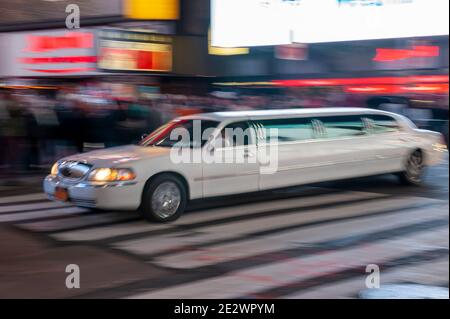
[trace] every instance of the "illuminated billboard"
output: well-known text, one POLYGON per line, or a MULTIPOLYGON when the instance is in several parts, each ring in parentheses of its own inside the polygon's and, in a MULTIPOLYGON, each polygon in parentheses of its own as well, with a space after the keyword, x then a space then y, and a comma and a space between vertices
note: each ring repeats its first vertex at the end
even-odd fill
POLYGON ((66 76, 99 74, 96 63, 97 63, 95 40, 95 29, 86 28, 72 30, 64 29, 37 31, 2 33, 0 35, 0 50, 1 54, 0 65, 0 76, 8 77, 43 76, 66 76))
POLYGON ((103 70, 110 71, 138 71, 169 72, 172 70, 172 37, 168 36, 144 32, 140 32, 116 29, 104 29, 99 33, 98 56, 98 67, 103 70))
POLYGON ((212 40, 212 45, 226 47, 275 45, 288 44, 293 42, 302 43, 313 43, 414 37, 448 35, 449 13, 449 0, 443 0, 211 0, 212 40))

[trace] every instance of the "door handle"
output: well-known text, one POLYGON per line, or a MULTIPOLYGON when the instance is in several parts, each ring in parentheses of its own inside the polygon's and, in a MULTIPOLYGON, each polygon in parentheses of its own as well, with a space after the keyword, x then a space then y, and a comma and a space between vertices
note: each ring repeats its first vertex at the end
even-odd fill
POLYGON ((243 154, 244 158, 254 157, 253 156, 255 155, 248 150, 244 150, 244 156, 243 154))

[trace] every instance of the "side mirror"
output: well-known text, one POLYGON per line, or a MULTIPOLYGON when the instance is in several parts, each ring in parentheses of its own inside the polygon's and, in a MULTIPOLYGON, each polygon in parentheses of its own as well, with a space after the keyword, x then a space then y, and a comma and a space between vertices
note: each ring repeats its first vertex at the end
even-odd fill
POLYGON ((143 140, 148 137, 148 134, 142 134, 141 136, 141 140, 143 140))

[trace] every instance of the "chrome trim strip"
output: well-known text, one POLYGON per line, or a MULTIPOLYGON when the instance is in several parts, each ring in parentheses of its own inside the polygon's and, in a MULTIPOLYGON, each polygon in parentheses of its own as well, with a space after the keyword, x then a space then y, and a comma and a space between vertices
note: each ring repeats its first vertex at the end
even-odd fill
POLYGON ((55 186, 59 186, 69 188, 106 188, 119 187, 130 186, 138 184, 138 182, 136 181, 129 181, 100 183, 90 182, 80 182, 76 183, 72 181, 73 182, 68 182, 67 180, 63 179, 62 179, 57 176, 48 175, 48 176, 44 179, 49 181, 50 182, 55 184, 55 186))
POLYGON ((120 187, 136 185, 138 183, 135 181, 129 181, 127 182, 112 182, 101 184, 93 184, 92 182, 90 183, 80 183, 76 185, 72 186, 81 188, 85 187, 96 188, 107 188, 120 187))
POLYGON ((194 178, 194 182, 203 181, 218 179, 230 178, 235 177, 242 176, 259 175, 259 170, 253 170, 255 171, 250 171, 237 174, 238 173, 234 174, 218 175, 217 175, 206 177, 204 177, 194 178))
POLYGON ((333 162, 327 162, 309 165, 294 165, 286 167, 280 168, 279 167, 278 171, 286 171, 298 169, 314 168, 330 166, 335 165, 350 164, 355 163, 375 161, 382 160, 389 160, 396 159, 400 160, 402 158, 401 156, 389 157, 380 157, 376 156, 375 158, 367 159, 361 159, 345 161, 333 162))

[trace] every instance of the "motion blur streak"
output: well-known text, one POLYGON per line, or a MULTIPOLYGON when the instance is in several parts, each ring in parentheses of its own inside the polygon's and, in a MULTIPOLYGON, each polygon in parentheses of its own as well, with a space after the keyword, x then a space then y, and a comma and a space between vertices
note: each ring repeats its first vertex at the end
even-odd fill
POLYGON ((423 298, 435 298, 425 287, 449 293, 449 155, 449 0, 87 0, 65 1, 41 0, 1 0, 0 5, 0 298, 290 298, 364 298, 369 265, 380 269, 380 287, 404 287, 392 292, 402 298, 413 283, 423 298), (78 265, 81 273, 80 289, 66 289, 67 265, 78 265), (80 29, 66 23, 69 2, 79 7, 80 29), (170 137, 177 126, 194 135, 200 132, 201 138, 179 141, 170 137), (225 133, 227 128, 249 132, 242 139, 225 133), (272 174, 262 174, 261 168, 276 161, 272 174), (174 160, 181 144, 189 156, 174 160), (207 156, 224 160, 206 164, 207 156), (201 122, 201 130, 194 129, 193 121, 201 122), (264 153, 273 146, 275 157, 264 153))

